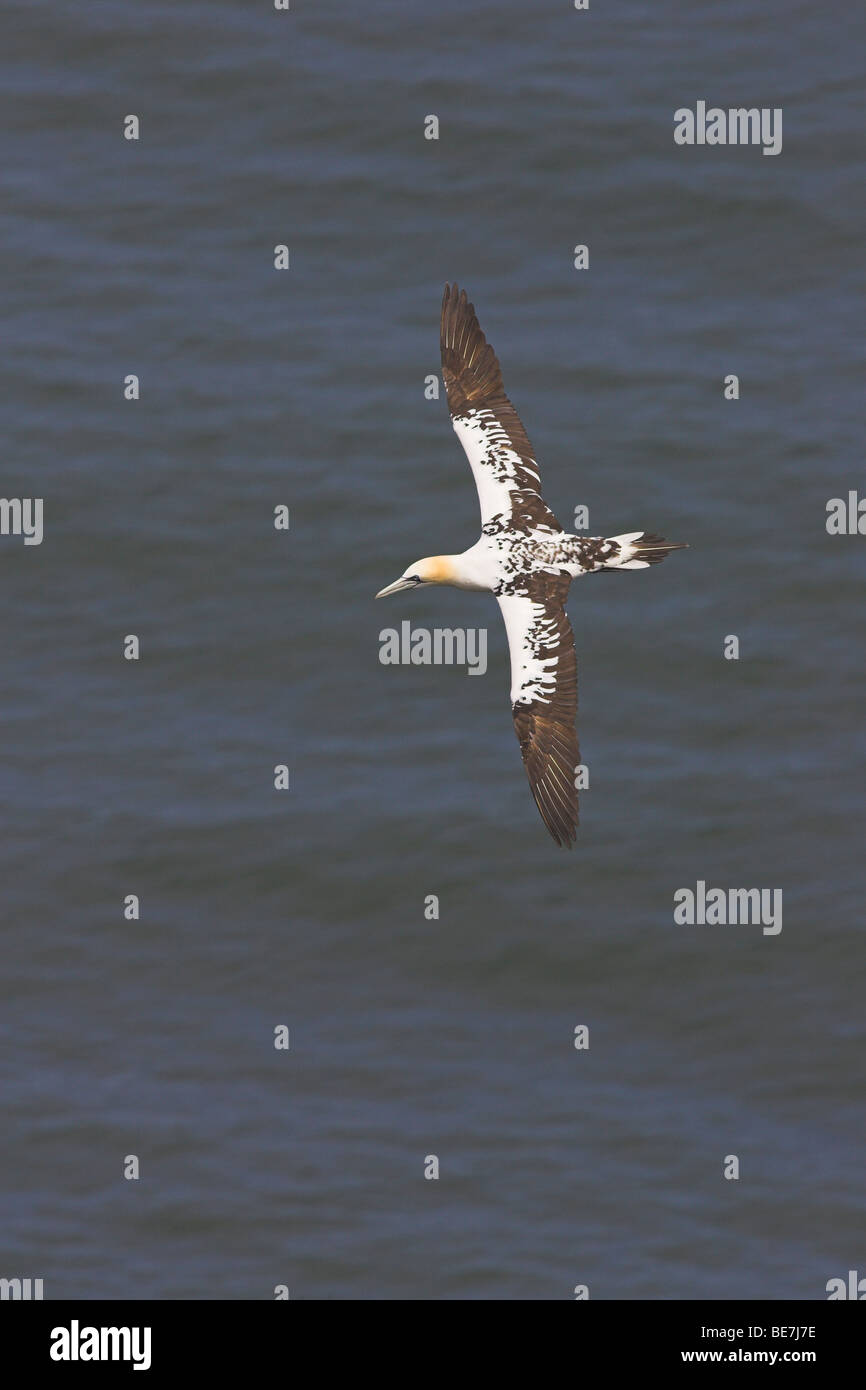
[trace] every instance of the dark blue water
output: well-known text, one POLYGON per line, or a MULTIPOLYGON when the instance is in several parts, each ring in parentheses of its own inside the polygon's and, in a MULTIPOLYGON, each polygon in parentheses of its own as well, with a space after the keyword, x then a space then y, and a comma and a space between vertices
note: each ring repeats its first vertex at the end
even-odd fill
POLYGON ((277 1284, 306 1299, 568 1299, 584 1283, 593 1299, 824 1298, 827 1279, 865 1268, 863 817, 864 537, 827 535, 826 502, 863 484, 863 17, 848 5, 628 3, 575 12, 565 0, 296 4, 288 15, 238 1, 25 3, 4 10, 2 496, 44 498, 43 544, 2 535, 3 907, 0 1276, 43 1277, 46 1298, 271 1298, 277 1284), (415 557, 463 549, 478 537, 475 490, 442 401, 424 399, 424 378, 438 371, 438 302, 449 278, 468 286, 541 462, 547 499, 565 525, 586 504, 593 534, 653 529, 693 547, 648 572, 579 582, 569 603, 579 654, 581 753, 591 772, 576 851, 557 851, 533 807, 510 720, 505 632, 491 598, 439 588, 372 601, 415 557), (697 103, 784 109, 784 150, 675 146, 673 111, 697 103), (488 628, 489 670, 380 665, 379 630, 408 618, 417 626, 488 628), (784 927, 676 925, 673 893, 696 884, 783 890, 784 927), (290 767, 290 791, 274 791, 274 765, 290 767), (126 114, 140 116, 140 141, 122 138, 126 114), (123 400, 127 374, 140 376, 141 400, 123 400), (140 920, 124 920, 125 895, 140 895, 140 920), (740 376, 740 400, 723 399, 726 374, 740 376), (141 660, 123 660, 126 635, 139 636, 141 660), (589 270, 572 268, 577 243, 590 246, 589 270), (272 526, 280 503, 292 511, 288 534, 272 526), (290 246, 290 270, 272 267, 278 243, 290 246))

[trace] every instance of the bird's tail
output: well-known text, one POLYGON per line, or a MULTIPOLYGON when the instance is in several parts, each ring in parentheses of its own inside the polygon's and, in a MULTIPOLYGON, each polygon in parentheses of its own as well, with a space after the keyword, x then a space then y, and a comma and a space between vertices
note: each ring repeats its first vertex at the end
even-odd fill
POLYGON ((641 568, 660 563, 671 552, 688 546, 681 543, 672 543, 657 535, 644 532, 636 532, 606 538, 619 546, 618 553, 607 559, 604 566, 605 570, 624 570, 641 568))

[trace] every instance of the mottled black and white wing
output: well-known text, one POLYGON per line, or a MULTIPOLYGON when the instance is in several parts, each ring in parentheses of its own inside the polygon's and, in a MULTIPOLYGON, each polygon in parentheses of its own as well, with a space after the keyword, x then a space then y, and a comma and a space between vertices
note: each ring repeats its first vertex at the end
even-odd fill
POLYGON ((497 596, 508 635, 511 664, 511 698, 514 723, 532 793, 549 833, 559 845, 570 848, 576 838, 578 819, 578 797, 575 783, 580 757, 575 723, 577 710, 577 671, 573 633, 564 606, 570 581, 568 575, 537 573, 528 577, 521 590, 497 596))
POLYGON ((524 426, 504 390, 499 362, 478 324, 473 305, 456 285, 445 287, 442 306, 440 340, 443 375, 453 426, 466 452, 476 482, 484 532, 491 535, 508 529, 526 533, 542 530, 561 532, 562 528, 542 499, 539 471, 524 426))

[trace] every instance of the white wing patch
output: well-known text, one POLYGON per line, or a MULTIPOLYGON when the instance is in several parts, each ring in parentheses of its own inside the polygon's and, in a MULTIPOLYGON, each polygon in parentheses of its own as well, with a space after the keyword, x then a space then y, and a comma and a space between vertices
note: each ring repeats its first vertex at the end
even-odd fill
POLYGON ((561 636, 556 616, 548 611, 543 604, 521 595, 498 596, 508 638, 511 663, 511 705, 536 701, 550 704, 553 700, 559 656, 545 656, 546 651, 559 647, 561 636))
POLYGON ((453 426, 468 458, 477 488, 483 525, 499 517, 511 518, 512 510, 512 494, 519 489, 518 479, 522 471, 532 487, 540 488, 540 477, 534 460, 525 460, 514 450, 509 436, 490 409, 473 410, 466 415, 453 418, 453 426))

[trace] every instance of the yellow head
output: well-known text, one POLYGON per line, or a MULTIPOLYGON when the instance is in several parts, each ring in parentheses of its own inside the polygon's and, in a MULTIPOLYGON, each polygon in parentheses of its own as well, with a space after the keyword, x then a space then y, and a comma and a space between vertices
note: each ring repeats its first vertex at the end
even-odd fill
POLYGON ((438 556, 421 559, 409 566, 398 580, 382 589, 375 597, 380 598, 404 589, 415 588, 430 584, 445 584, 452 583, 454 579, 454 569, 451 557, 438 556))

